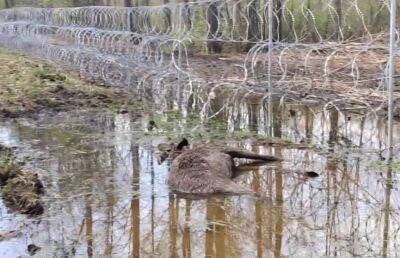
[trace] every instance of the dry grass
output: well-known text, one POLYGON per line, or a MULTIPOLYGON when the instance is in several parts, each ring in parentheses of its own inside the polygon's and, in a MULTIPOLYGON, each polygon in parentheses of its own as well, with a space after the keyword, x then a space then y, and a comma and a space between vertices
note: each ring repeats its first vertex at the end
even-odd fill
MULTIPOLYGON (((358 108, 362 107, 374 111, 384 110, 388 102, 386 87, 385 72, 387 65, 388 55, 387 46, 377 37, 376 41, 371 45, 356 43, 337 44, 337 43, 306 46, 276 46, 271 53, 272 58, 271 75, 272 87, 276 98, 284 97, 288 100, 298 101, 306 103, 316 103, 350 109, 354 107, 358 108)), ((261 50, 248 53, 226 54, 207 56, 198 55, 191 63, 193 78, 202 78, 212 87, 223 84, 225 88, 233 90, 236 95, 239 88, 247 98, 254 99, 255 104, 261 99, 265 99, 268 93, 266 91, 268 83, 267 72, 268 50, 261 50)), ((396 100, 400 98, 400 93, 396 91, 394 95, 396 100)), ((397 70, 400 70, 400 59, 397 63, 397 70)))
POLYGON ((18 211, 24 214, 35 215, 43 214, 44 209, 40 196, 43 192, 43 186, 37 174, 22 171, 22 167, 15 159, 11 150, 0 145, 0 182, 3 187, 2 192, 2 197, 7 206, 14 210, 18 211))
POLYGON ((40 196, 42 192, 41 182, 38 178, 37 174, 27 173, 21 173, 12 179, 8 180, 2 191, 2 196, 4 201, 8 204, 11 209, 15 209, 24 214, 35 215, 39 215, 43 213, 44 209, 40 196))

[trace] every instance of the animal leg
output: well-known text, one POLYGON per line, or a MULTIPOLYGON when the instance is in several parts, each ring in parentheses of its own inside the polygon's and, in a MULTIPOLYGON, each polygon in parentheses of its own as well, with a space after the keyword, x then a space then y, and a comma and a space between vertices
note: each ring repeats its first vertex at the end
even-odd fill
POLYGON ((264 165, 268 163, 267 161, 257 161, 249 163, 240 165, 233 168, 233 178, 237 177, 247 172, 253 171, 264 165))
POLYGON ((226 149, 228 150, 223 150, 223 152, 229 155, 233 158, 243 158, 250 159, 267 161, 271 162, 273 161, 277 161, 282 160, 273 156, 259 154, 248 151, 241 150, 235 149, 226 149))

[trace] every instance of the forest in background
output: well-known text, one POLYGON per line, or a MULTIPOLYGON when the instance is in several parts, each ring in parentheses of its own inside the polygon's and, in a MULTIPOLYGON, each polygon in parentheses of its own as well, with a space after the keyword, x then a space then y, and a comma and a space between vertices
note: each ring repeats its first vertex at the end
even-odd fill
MULTIPOLYGON (((389 17, 388 3, 384 1, 375 1, 371 0, 359 1, 329 0, 325 1, 319 0, 274 0, 275 31, 274 40, 281 41, 291 42, 295 41, 294 30, 298 35, 305 34, 309 34, 301 39, 302 42, 317 42, 321 39, 332 41, 340 41, 348 39, 355 39, 384 31, 388 31, 389 17), (343 33, 342 37, 339 37, 338 26, 343 33)), ((191 3, 188 5, 192 5, 197 1, 145 0, 56 0, 0 0, 0 8, 8 8, 25 6, 44 7, 70 7, 93 6, 123 6, 127 7, 144 6, 154 6, 171 3, 191 3)), ((244 26, 248 22, 249 32, 249 39, 253 38, 257 41, 267 39, 264 34, 267 30, 265 18, 268 0, 248 0, 238 2, 237 9, 241 12, 245 13, 245 17, 248 21, 243 20, 238 22, 244 26)), ((213 8, 219 8, 218 17, 227 16, 225 20, 228 21, 234 15, 224 10, 227 8, 221 8, 225 3, 210 4, 208 12, 213 12, 213 8)))
POLYGON ((47 7, 68 7, 91 6, 99 5, 116 6, 127 6, 125 7, 144 5, 157 5, 162 4, 170 1, 166 0, 161 1, 141 0, 55 0, 0 0, 0 8, 11 8, 17 6, 24 6, 47 7))

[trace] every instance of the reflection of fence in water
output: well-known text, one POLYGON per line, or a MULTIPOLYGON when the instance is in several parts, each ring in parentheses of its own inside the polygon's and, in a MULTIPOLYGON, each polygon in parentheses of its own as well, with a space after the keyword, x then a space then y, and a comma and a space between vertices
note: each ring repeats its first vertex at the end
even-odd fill
MULTIPOLYGON (((108 251, 118 254, 132 252, 144 255, 158 253, 162 255, 189 252, 194 256, 220 253, 255 256, 255 252, 266 253, 278 252, 284 255, 298 255, 311 252, 317 256, 321 256, 323 252, 340 254, 345 257, 353 252, 367 256, 378 256, 382 246, 383 217, 382 206, 385 200, 382 177, 374 169, 368 168, 367 157, 342 159, 317 154, 312 150, 284 150, 269 146, 255 147, 249 140, 245 146, 254 151, 256 147, 260 152, 282 155, 286 161, 281 168, 280 165, 251 172, 241 180, 251 187, 257 189, 272 200, 264 202, 245 197, 223 198, 216 200, 195 200, 190 202, 169 196, 159 173, 163 170, 158 166, 152 149, 137 147, 132 135, 127 133, 127 138, 114 144, 116 149, 108 148, 82 156, 83 167, 90 167, 93 161, 102 160, 104 165, 98 163, 92 170, 99 175, 93 186, 94 199, 90 203, 93 215, 94 231, 89 239, 93 239, 95 252, 100 253, 108 251), (296 170, 311 169, 321 173, 321 178, 309 183, 303 183, 295 172, 296 170), (141 182, 139 196, 136 182, 133 188, 130 183, 120 181, 119 168, 123 167, 126 174, 132 174, 132 179, 141 182), (127 194, 133 194, 131 203, 126 198, 127 194), (114 164, 110 172, 106 164, 114 164), (102 245, 109 239, 107 249, 102 245), (348 246, 349 240, 355 245, 348 246), (102 177, 115 178, 111 180, 102 177)), ((390 227, 391 237, 389 251, 395 252, 398 244, 394 235, 398 234, 399 225, 396 219, 399 207, 394 193, 390 217, 392 223, 390 227)), ((60 157, 66 164, 62 163, 62 168, 68 168, 67 175, 80 169, 67 165, 75 159, 60 157)), ((119 126, 128 128, 132 126, 128 116, 118 118, 119 126)), ((281 130, 283 135, 292 134, 295 129, 283 124, 281 130)), ((81 241, 76 248, 84 254, 85 241, 81 241)), ((71 207, 81 207, 75 216, 82 217, 83 205, 71 205, 71 207)), ((365 136, 365 142, 375 142, 375 136, 365 136)), ((317 118, 312 122, 316 127, 323 122, 317 118)), ((71 201, 78 204, 84 201, 78 198, 71 201)), ((338 134, 346 132, 345 128, 340 127, 338 134)), ((321 134, 328 135, 329 128, 323 126, 327 131, 321 134)), ((304 119, 302 115, 295 119, 304 119)))
MULTIPOLYGON (((77 255, 87 254, 86 248, 98 256, 103 253, 140 253, 144 256, 157 253, 161 255, 190 252, 195 256, 202 256, 206 253, 232 253, 238 256, 255 256, 256 252, 269 255, 275 251, 283 255, 304 256, 302 252, 312 253, 316 256, 324 256, 325 251, 329 254, 339 254, 346 257, 352 252, 365 256, 379 256, 383 241, 381 232, 384 226, 385 178, 379 173, 380 169, 371 168, 369 160, 377 158, 374 154, 355 153, 339 160, 334 152, 322 155, 312 149, 281 149, 277 147, 253 145, 253 139, 230 143, 250 150, 284 157, 285 163, 276 164, 250 172, 242 177, 240 183, 260 192, 272 201, 259 200, 248 197, 228 197, 217 200, 196 200, 189 202, 169 196, 164 180, 167 172, 166 166, 159 166, 154 156, 154 148, 158 143, 152 139, 138 139, 138 135, 130 133, 138 126, 146 127, 146 122, 135 124, 136 120, 127 114, 119 114, 114 117, 88 116, 83 122, 79 116, 58 117, 59 121, 78 126, 96 128, 93 135, 85 141, 86 151, 77 153, 53 143, 50 151, 54 158, 45 162, 57 176, 49 178, 49 185, 58 185, 49 189, 49 196, 56 201, 49 203, 52 211, 62 210, 64 213, 53 212, 46 225, 46 230, 40 231, 40 239, 60 238, 58 245, 76 249, 77 255), (305 170, 317 171, 322 176, 310 182, 301 182, 297 173, 305 170), (96 132, 103 130, 108 131, 106 138, 100 138, 96 132), (94 230, 85 230, 90 226, 94 230), (65 242, 60 241, 65 236, 65 242), (82 234, 78 234, 80 227, 82 234)), ((347 137, 353 144, 373 150, 384 141, 384 124, 376 126, 377 120, 372 116, 360 121, 354 115, 349 122, 346 117, 340 117, 336 127, 329 127, 329 118, 324 118, 322 113, 310 117, 306 108, 295 113, 289 120, 277 126, 276 130, 282 132, 282 136, 293 138, 307 136, 310 124, 313 139, 325 140, 330 135, 335 135, 340 139, 347 137)), ((393 189, 390 206, 390 237, 388 252, 394 255, 398 247, 399 222, 397 218, 399 209, 397 189, 393 189)), ((37 135, 32 133, 26 126, 19 131, 21 136, 37 142, 37 135)), ((293 107, 288 105, 280 114, 286 118, 293 107)), ((393 180, 398 181, 398 175, 394 174, 393 180)), ((238 113, 247 112, 244 107, 238 113)), ((44 248, 55 248, 53 244, 44 248)))

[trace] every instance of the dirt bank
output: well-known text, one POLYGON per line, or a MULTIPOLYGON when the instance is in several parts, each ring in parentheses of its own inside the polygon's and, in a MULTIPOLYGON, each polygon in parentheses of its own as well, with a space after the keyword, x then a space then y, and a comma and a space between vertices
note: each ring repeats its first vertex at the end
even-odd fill
POLYGON ((110 88, 100 85, 100 86, 84 82, 69 72, 68 74, 59 71, 42 61, 28 58, 21 54, 0 47, 0 117, 7 118, 13 118, 21 116, 32 115, 45 109, 50 109, 56 111, 69 110, 79 108, 105 108, 114 111, 132 111, 137 110, 140 106, 137 99, 125 89, 124 90, 116 87, 110 88))

